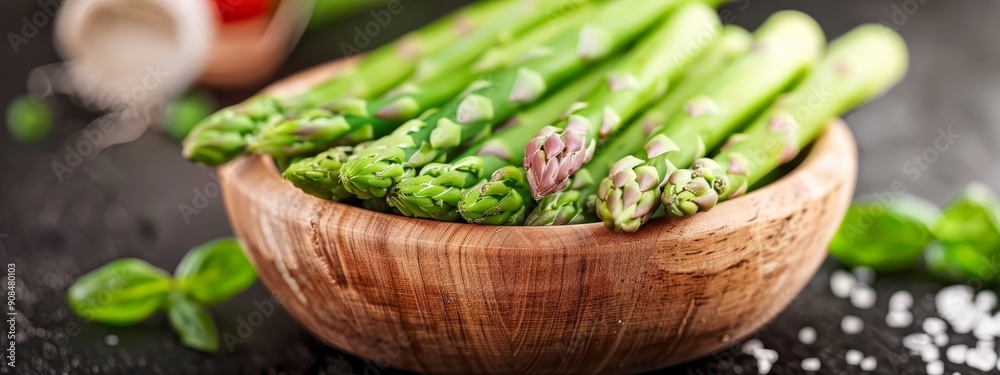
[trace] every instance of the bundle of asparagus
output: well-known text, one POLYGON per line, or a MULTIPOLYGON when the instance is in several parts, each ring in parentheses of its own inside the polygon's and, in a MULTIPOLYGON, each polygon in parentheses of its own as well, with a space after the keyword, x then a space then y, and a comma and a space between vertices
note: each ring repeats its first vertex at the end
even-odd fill
POLYGON ((667 218, 677 219, 711 209, 717 202, 739 196, 817 138, 828 121, 890 89, 906 72, 906 47, 892 30, 867 24, 834 41, 824 57, 824 33, 808 15, 790 11, 775 13, 753 34, 734 26, 723 27, 711 7, 718 0, 511 0, 479 2, 360 59, 354 69, 293 97, 261 96, 217 113, 200 124, 185 142, 185 157, 215 166, 248 151, 270 154, 283 169, 283 176, 302 191, 327 200, 354 202, 367 209, 425 219, 495 225, 566 225, 602 221, 611 230, 633 232, 653 217, 662 202, 667 218), (818 100, 812 96, 818 90, 831 93, 818 100))

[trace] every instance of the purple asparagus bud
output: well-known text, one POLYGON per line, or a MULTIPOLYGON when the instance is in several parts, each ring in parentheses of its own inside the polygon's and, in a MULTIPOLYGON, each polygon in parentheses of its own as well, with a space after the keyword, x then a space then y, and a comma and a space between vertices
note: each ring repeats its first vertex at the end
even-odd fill
POLYGON ((596 142, 588 137, 588 133, 591 127, 589 120, 581 116, 573 115, 567 121, 566 125, 561 132, 556 127, 545 127, 526 147, 524 165, 533 196, 537 200, 547 195, 563 190, 567 185, 570 177, 592 158, 596 147, 596 142))

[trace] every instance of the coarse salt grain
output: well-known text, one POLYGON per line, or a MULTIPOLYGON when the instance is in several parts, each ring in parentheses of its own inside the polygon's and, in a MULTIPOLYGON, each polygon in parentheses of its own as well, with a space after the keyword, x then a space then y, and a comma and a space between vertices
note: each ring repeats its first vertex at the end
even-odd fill
POLYGON ((928 375, 942 375, 944 372, 944 364, 940 361, 935 360, 927 363, 926 367, 926 371, 928 375))
POLYGON ((921 358, 924 362, 928 362, 940 359, 940 351, 938 347, 932 345, 928 345, 920 349, 919 352, 921 358))
POLYGON ((840 298, 847 298, 850 294, 851 290, 857 282, 857 278, 852 274, 844 270, 838 269, 832 272, 830 279, 830 286, 834 295, 840 298))
POLYGON ((760 340, 756 339, 752 339, 745 342, 742 347, 742 353, 749 355, 753 355, 757 349, 763 349, 763 344, 760 340))
POLYGON ((874 371, 877 366, 877 360, 876 358, 872 356, 868 356, 863 359, 860 364, 860 368, 865 371, 874 371))
POLYGON ((889 300, 889 304, 890 310, 910 309, 913 304, 913 297, 911 293, 905 290, 901 290, 894 293, 890 296, 889 300))
POLYGON ((863 353, 857 350, 849 349, 845 355, 845 359, 848 365, 856 365, 860 364, 863 358, 863 353))
POLYGON ((820 370, 821 364, 818 358, 806 358, 801 362, 801 366, 803 370, 813 372, 820 370))
POLYGON ((850 290, 850 302, 856 307, 860 309, 868 309, 874 306, 877 298, 875 290, 868 285, 858 283, 850 290))
POLYGON ((953 325, 955 320, 964 319, 969 318, 971 311, 977 311, 973 309, 973 293, 971 288, 965 285, 954 285, 943 288, 939 291, 935 297, 935 306, 939 315, 953 325))
POLYGON ((965 361, 968 366, 984 371, 988 371, 996 367, 997 361, 997 354, 992 349, 988 349, 985 347, 977 347, 967 351, 965 361))
POLYGON ((815 329, 811 327, 803 327, 799 332, 798 337, 801 342, 805 344, 812 344, 816 341, 817 333, 815 329))
POLYGON ((886 323, 889 327, 894 328, 904 328, 910 326, 912 323, 913 318, 912 313, 906 310, 895 310, 889 312, 886 317, 886 323))
POLYGON ((1000 335, 1000 323, 991 318, 984 318, 979 320, 973 329, 973 335, 980 340, 989 340, 1000 335))
POLYGON ((946 357, 949 362, 960 365, 964 364, 965 362, 966 353, 968 348, 966 345, 960 345, 962 344, 949 347, 946 351, 946 357))
POLYGON ((935 335, 933 338, 933 342, 936 346, 941 347, 945 347, 949 342, 949 336, 946 334, 942 333, 942 334, 935 335))
POLYGON ((998 296, 994 291, 987 289, 978 292, 974 303, 977 310, 987 313, 991 312, 996 306, 998 301, 998 296))
POLYGON ((759 348, 754 350, 753 356, 757 359, 758 363, 758 372, 761 374, 768 374, 770 371, 774 363, 777 361, 778 357, 777 352, 773 350, 759 348))
POLYGON ((946 328, 946 323, 942 320, 938 318, 934 317, 930 317, 925 319, 922 323, 922 327, 925 332, 930 335, 936 335, 945 332, 946 328))
POLYGON ((931 337, 924 333, 915 333, 903 337, 902 342, 903 346, 908 349, 915 353, 919 353, 924 347, 931 345, 932 341, 931 337))
POLYGON ((841 329, 845 334, 852 335, 860 333, 864 329, 864 324, 863 320, 856 316, 848 315, 843 317, 841 324, 841 329))

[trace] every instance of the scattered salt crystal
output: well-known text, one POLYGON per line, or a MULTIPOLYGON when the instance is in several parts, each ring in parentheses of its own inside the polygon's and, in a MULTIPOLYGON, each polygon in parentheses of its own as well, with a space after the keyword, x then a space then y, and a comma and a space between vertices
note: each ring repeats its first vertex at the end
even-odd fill
POLYGON ((889 304, 890 310, 895 310, 910 309, 913 304, 913 297, 911 293, 905 290, 901 290, 894 293, 890 296, 889 300, 889 304))
POLYGON ((936 335, 942 333, 944 333, 947 327, 945 322, 939 318, 933 317, 929 317, 923 321, 922 325, 923 331, 930 335, 936 335))
POLYGON ((988 350, 992 350, 995 348, 995 344, 993 340, 981 340, 977 342, 977 348, 984 348, 988 350))
POLYGON ((984 319, 980 319, 973 329, 973 335, 980 340, 989 340, 1000 335, 1000 323, 991 318, 986 318, 984 319))
POLYGON ((814 372, 820 370, 821 364, 818 358, 807 358, 802 361, 801 364, 802 369, 806 371, 814 372))
POLYGON ((760 340, 756 339, 752 339, 747 341, 743 344, 742 349, 743 353, 749 355, 753 355, 757 349, 763 349, 763 344, 760 340))
POLYGON ((973 306, 973 292, 971 288, 965 285, 954 285, 943 288, 939 291, 935 298, 935 306, 940 316, 947 320, 953 324, 952 320, 968 315, 973 306))
POLYGON ((107 345, 112 346, 116 346, 119 342, 119 338, 115 335, 107 335, 104 340, 107 345))
POLYGON ((777 352, 773 350, 767 349, 759 348, 754 350, 753 356, 757 359, 758 363, 758 372, 761 374, 768 374, 771 369, 773 364, 777 361, 778 357, 777 352))
POLYGON ((846 352, 845 359, 848 365, 856 365, 860 364, 863 358, 863 353, 857 350, 850 349, 846 352))
POLYGON ((926 371, 928 375, 942 375, 944 372, 944 364, 940 361, 935 360, 927 363, 926 367, 926 371))
POLYGON ((773 363, 777 361, 778 355, 776 351, 770 349, 761 348, 754 350, 753 356, 759 360, 764 361, 772 362, 773 363))
POLYGON ((858 334, 862 331, 864 327, 864 323, 862 319, 856 316, 847 315, 843 317, 841 324, 841 328, 844 333, 850 335, 858 334))
POLYGON ((774 364, 769 362, 763 361, 758 361, 758 373, 764 375, 768 374, 770 371, 773 365, 774 364))
POLYGON ((967 351, 965 361, 968 366, 984 371, 988 371, 996 367, 998 359, 996 354, 992 349, 988 349, 984 347, 977 347, 967 351))
POLYGON ((912 323, 913 318, 912 313, 906 310, 896 310, 890 311, 886 318, 886 323, 889 327, 896 328, 904 328, 910 326, 912 323))
POLYGON ((948 344, 949 340, 949 336, 946 334, 942 333, 942 334, 935 335, 933 338, 934 345, 938 346, 939 347, 944 347, 948 344))
POLYGON ((855 267, 852 272, 859 282, 867 284, 873 284, 875 280, 876 272, 871 268, 862 266, 860 267, 855 267))
POLYGON ((817 333, 815 329, 809 326, 802 328, 799 332, 798 337, 801 342, 805 344, 812 344, 816 341, 817 333))
POLYGON ((949 362, 960 365, 965 363, 965 358, 967 350, 968 349, 966 345, 956 345, 949 347, 946 351, 946 357, 949 362))
POLYGON ((937 360, 940 358, 940 351, 938 347, 932 345, 928 345, 920 349, 919 352, 921 359, 925 362, 929 362, 937 360))
POLYGON ((877 362, 876 358, 872 356, 868 356, 863 359, 860 363, 860 368, 865 371, 874 371, 877 366, 877 362))
POLYGON ((868 309, 874 306, 876 299, 876 293, 874 289, 867 285, 858 283, 850 290, 850 302, 856 307, 860 309, 868 309))
POLYGON ((851 290, 857 282, 857 278, 852 274, 846 271, 839 269, 832 271, 830 282, 831 289, 834 295, 840 298, 847 298, 850 294, 851 290))
POLYGON ((931 345, 931 337, 924 333, 916 333, 905 336, 902 340, 902 343, 904 347, 914 352, 918 353, 925 347, 931 345))
POLYGON ((996 307, 998 300, 997 294, 993 290, 986 289, 979 292, 976 296, 975 301, 975 305, 976 309, 982 312, 989 313, 996 307))
POLYGON ((965 314, 967 315, 960 315, 954 316, 948 320, 954 332, 962 335, 970 333, 973 329, 977 321, 977 317, 973 315, 965 314))

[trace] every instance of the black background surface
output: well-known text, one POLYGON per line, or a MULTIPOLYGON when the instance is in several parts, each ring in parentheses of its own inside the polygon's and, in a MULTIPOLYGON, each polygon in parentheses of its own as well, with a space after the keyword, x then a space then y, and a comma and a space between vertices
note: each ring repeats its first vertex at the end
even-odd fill
MULTIPOLYGON (((139 257, 171 270, 190 247, 231 232, 218 196, 186 223, 177 206, 192 203, 196 191, 214 183, 212 170, 183 160, 175 140, 152 130, 129 144, 112 147, 89 159, 60 182, 50 166, 70 140, 97 115, 63 107, 55 132, 44 145, 30 147, 14 143, 6 131, 0 132, 0 262, 17 264, 19 321, 18 368, 26 373, 391 373, 321 344, 297 326, 279 307, 246 340, 211 356, 182 348, 161 316, 132 328, 111 328, 79 320, 65 305, 65 290, 78 276, 111 260, 127 256, 139 257)), ((753 29, 776 9, 801 9, 818 19, 831 39, 862 22, 894 23, 911 47, 911 73, 901 85, 880 100, 846 117, 857 138, 862 156, 858 193, 886 192, 897 179, 910 191, 942 205, 971 180, 981 180, 1000 189, 1000 70, 1000 2, 984 0, 954 1, 926 0, 904 19, 897 10, 904 2, 861 0, 839 1, 774 1, 752 0, 726 6, 731 22, 753 29), (950 129, 961 137, 942 152, 929 152, 940 132, 950 129), (936 155, 917 176, 913 157, 936 155)), ((908 356, 900 344, 900 337, 918 328, 890 329, 884 325, 888 295, 904 287, 916 295, 916 323, 934 309, 929 294, 942 287, 919 270, 878 279, 879 301, 874 309, 859 310, 829 293, 828 274, 838 265, 831 260, 784 313, 755 336, 780 353, 773 374, 801 373, 800 360, 819 356, 824 374, 860 372, 843 361, 847 347, 878 357, 877 373, 924 373, 924 363, 908 356), (844 313, 862 316, 868 323, 861 334, 849 337, 840 333, 839 322, 844 313), (816 327, 820 339, 810 346, 799 343, 797 333, 803 326, 816 327)), ((35 67, 60 61, 51 44, 51 23, 15 52, 8 44, 0 45, 0 104, 23 92, 27 73, 35 67)), ((282 68, 279 77, 342 56, 338 43, 354 37, 353 29, 372 20, 362 13, 307 35, 282 68)), ((404 2, 404 9, 371 44, 373 48, 461 4, 457 1, 404 2)), ((231 333, 270 296, 259 283, 246 293, 211 308, 222 333, 231 333)), ((669 370, 678 374, 755 373, 756 361, 735 349, 669 370)), ((0 32, 19 32, 23 18, 42 9, 32 0, 5 1, 0 8, 0 32)), ((222 104, 232 104, 256 91, 219 93, 222 104)), ((948 364, 947 372, 971 373, 973 369, 948 364)))

